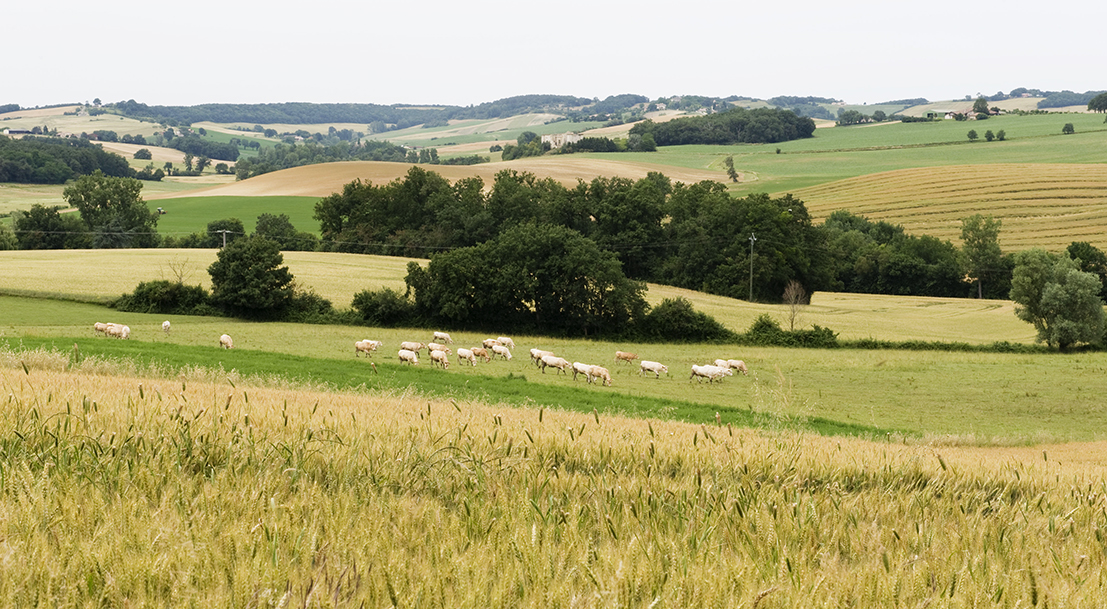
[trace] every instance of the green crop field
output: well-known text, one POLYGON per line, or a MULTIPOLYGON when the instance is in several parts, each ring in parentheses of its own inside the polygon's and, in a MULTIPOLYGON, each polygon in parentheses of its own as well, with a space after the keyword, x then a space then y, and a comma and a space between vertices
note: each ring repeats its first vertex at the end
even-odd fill
POLYGON ((320 225, 313 217, 315 203, 320 199, 312 197, 284 196, 250 197, 246 196, 200 196, 148 200, 147 204, 151 211, 161 207, 167 212, 158 219, 158 233, 165 235, 183 235, 205 231, 208 223, 215 220, 234 218, 241 220, 247 233, 253 232, 258 215, 265 213, 276 215, 286 214, 297 230, 318 234, 320 225))

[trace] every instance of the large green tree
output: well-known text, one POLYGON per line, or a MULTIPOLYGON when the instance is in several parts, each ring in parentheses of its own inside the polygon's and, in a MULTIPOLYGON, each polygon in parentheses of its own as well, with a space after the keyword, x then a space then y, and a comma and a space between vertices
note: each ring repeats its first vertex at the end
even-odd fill
POLYGON ((998 237, 1001 226, 1001 221, 990 216, 986 217, 979 213, 962 220, 962 229, 961 234, 963 242, 962 252, 964 257, 966 275, 976 282, 978 298, 983 298, 983 285, 986 279, 1000 272, 1002 268, 1002 251, 999 244, 998 237))
POLYGON ((1013 273, 1010 297, 1016 304, 1015 313, 1021 319, 1035 325, 1038 340, 1063 350, 1080 343, 1095 343, 1102 340, 1104 328, 1103 300, 1099 296, 1101 285, 1098 277, 1091 273, 1080 271, 1075 261, 1067 256, 1054 256, 1039 248, 1016 253, 1016 265, 1013 273))
POLYGON ((1092 273, 1098 277, 1103 287, 1100 292, 1100 297, 1107 301, 1107 255, 1101 250, 1087 242, 1072 242, 1067 249, 1068 256, 1075 261, 1081 271, 1092 273))
POLYGON ((72 206, 77 208, 87 229, 93 233, 93 247, 99 248, 154 247, 159 243, 156 229, 158 214, 150 210, 140 195, 142 184, 138 179, 107 176, 98 170, 92 174, 83 176, 64 189, 63 198, 72 206))
POLYGON ((1107 92, 1098 95, 1091 99, 1088 104, 1088 110, 1096 112, 1107 112, 1107 92))
POLYGON ((284 264, 278 244, 259 235, 233 241, 219 251, 217 260, 208 268, 212 283, 212 301, 232 314, 254 318, 268 318, 275 317, 282 313, 293 297, 293 276, 284 264))
POLYGON ((557 226, 526 223, 508 229, 496 238, 475 247, 459 249, 436 255, 425 270, 411 263, 406 281, 414 292, 417 309, 427 318, 455 326, 519 331, 523 329, 569 335, 616 334, 629 328, 630 324, 644 314, 647 306, 643 296, 645 285, 626 278, 614 254, 602 250, 592 241, 572 230, 557 226))

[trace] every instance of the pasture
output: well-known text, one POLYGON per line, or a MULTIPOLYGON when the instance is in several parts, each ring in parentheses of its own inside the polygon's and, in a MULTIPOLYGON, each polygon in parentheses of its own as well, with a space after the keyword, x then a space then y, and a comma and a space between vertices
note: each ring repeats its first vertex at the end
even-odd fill
POLYGON ((410 392, 325 392, 303 387, 263 387, 193 369, 168 379, 137 375, 103 361, 68 370, 64 354, 21 361, 0 354, 0 386, 8 396, 0 420, 6 439, 0 447, 0 511, 6 524, 0 601, 7 605, 84 605, 311 606, 594 607, 607 606, 921 606, 939 597, 956 606, 1092 606, 1104 597, 1103 507, 1104 463, 1068 446, 986 451, 821 438, 784 429, 769 432, 528 408, 516 409, 475 401, 433 399, 410 392))
MULTIPOLYGON (((205 231, 209 222, 233 217, 241 220, 247 234, 252 233, 256 226, 257 217, 263 213, 278 215, 285 213, 298 231, 319 234, 319 223, 313 217, 315 204, 319 199, 315 197, 283 196, 251 197, 245 196, 183 196, 170 198, 146 198, 147 205, 152 211, 162 206, 166 213, 158 217, 158 234, 180 236, 205 231)), ((186 195, 192 191, 182 191, 186 195)))
MULTIPOLYGON (((757 412, 776 421, 795 420, 807 425, 882 432, 929 441, 977 444, 999 444, 1100 439, 1107 423, 1107 409, 1100 398, 1107 393, 1107 354, 1029 355, 922 351, 810 350, 740 347, 722 344, 636 344, 516 335, 515 359, 461 367, 453 357, 449 371, 435 370, 423 358, 415 369, 398 364, 395 347, 403 340, 430 341, 430 330, 257 323, 218 318, 168 316, 174 329, 168 337, 159 329, 165 316, 115 312, 100 305, 0 296, 5 318, 0 335, 14 345, 55 347, 65 354, 76 341, 83 353, 200 365, 263 375, 279 374, 308 383, 324 382, 339 387, 366 385, 392 389, 407 387, 436 395, 515 404, 539 403, 564 408, 630 414, 704 422, 720 411, 728 422, 757 412), (530 347, 551 350, 573 361, 604 365, 614 374, 612 388, 595 387, 550 370, 542 373, 529 362, 530 347), (745 359, 752 374, 726 378, 721 384, 689 382, 689 366, 718 359, 745 359), (636 366, 612 363, 615 350, 626 350, 669 366, 669 374, 659 379, 640 376, 636 366), (124 342, 92 335, 91 323, 110 320, 132 327, 132 340, 124 342), (385 341, 386 347, 372 359, 380 373, 370 373, 369 360, 354 357, 353 342, 365 338, 385 341), (234 351, 218 350, 217 337, 225 331, 235 337, 234 351), (673 403, 650 408, 635 401, 667 400, 673 403)), ((454 331, 455 347, 477 345, 490 334, 454 331)), ((878 307, 867 314, 870 320, 884 316, 878 307)), ((959 321, 967 328, 975 325, 968 315, 959 321)), ((917 318, 908 324, 921 327, 927 324, 917 318)))
MULTIPOLYGON (((1031 326, 1015 318, 1011 301, 873 295, 838 293, 815 293, 811 304, 800 308, 796 328, 809 327, 814 324, 833 329, 844 339, 866 339, 958 342, 984 344, 999 341, 1031 343, 1035 335, 1031 326)), ((30 296, 42 296, 105 303, 133 290, 142 281, 182 279, 183 283, 211 288, 207 269, 216 258, 215 249, 150 249, 144 250, 26 251, 0 252, 0 265, 6 270, 0 277, 0 293, 30 296)), ((421 259, 320 252, 284 252, 284 260, 299 285, 331 301, 337 309, 347 309, 357 291, 387 288, 404 291, 406 267, 409 261, 427 262, 421 259)), ((768 314, 784 323, 789 311, 782 305, 754 303, 668 286, 649 284, 646 298, 654 306, 666 298, 687 298, 695 308, 716 318, 721 324, 737 332, 745 331, 760 314, 768 314)))

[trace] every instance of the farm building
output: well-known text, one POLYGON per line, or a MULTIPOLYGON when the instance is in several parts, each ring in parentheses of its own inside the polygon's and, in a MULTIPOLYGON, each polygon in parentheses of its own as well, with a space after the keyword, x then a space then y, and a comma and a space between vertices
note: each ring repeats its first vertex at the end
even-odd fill
POLYGON ((584 137, 578 133, 564 133, 562 134, 552 134, 542 135, 541 138, 542 143, 549 143, 551 147, 555 149, 560 148, 567 144, 571 144, 579 141, 584 137))

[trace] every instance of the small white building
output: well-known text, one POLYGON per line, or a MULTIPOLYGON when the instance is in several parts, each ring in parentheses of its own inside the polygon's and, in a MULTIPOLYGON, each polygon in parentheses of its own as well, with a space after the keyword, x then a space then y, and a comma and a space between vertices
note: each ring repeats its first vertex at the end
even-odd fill
POLYGON ((549 143, 552 149, 557 149, 563 147, 564 145, 578 142, 584 137, 578 133, 565 133, 563 134, 552 134, 542 135, 541 138, 542 143, 549 143))

